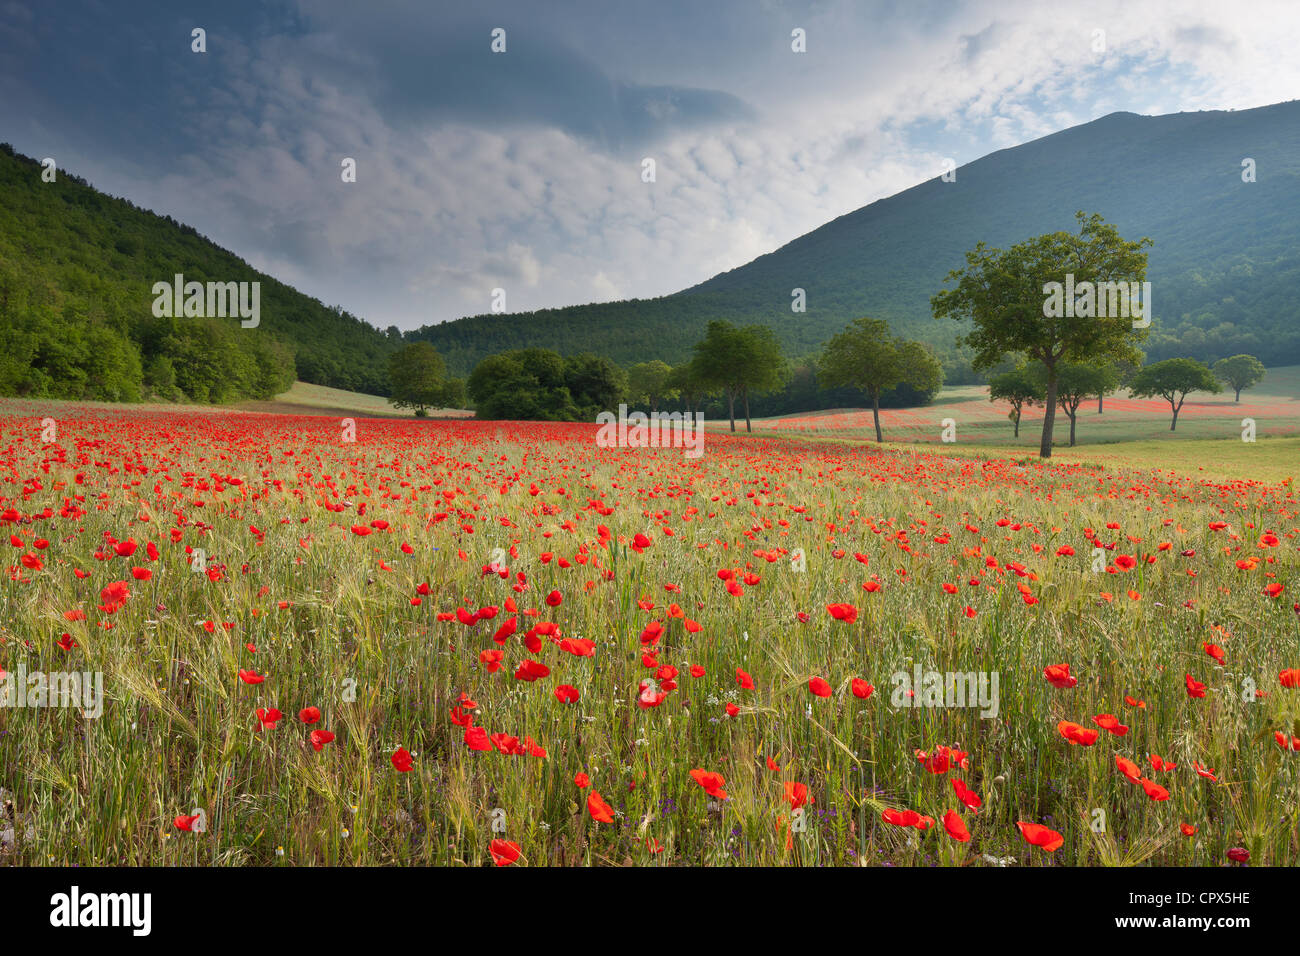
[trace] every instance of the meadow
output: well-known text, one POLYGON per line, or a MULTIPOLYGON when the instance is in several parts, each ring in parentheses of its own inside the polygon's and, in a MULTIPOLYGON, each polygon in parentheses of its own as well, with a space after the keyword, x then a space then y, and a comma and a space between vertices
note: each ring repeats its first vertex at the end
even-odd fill
POLYGON ((1231 443, 1243 476, 1211 478, 1161 460, 1045 461, 953 447, 885 447, 838 437, 710 434, 698 460, 673 449, 600 449, 593 425, 357 418, 355 436, 329 416, 4 402, 0 407, 0 518, 11 549, 0 602, 0 668, 11 673, 102 673, 105 702, 98 718, 72 707, 0 706, 0 862, 23 864, 839 865, 1012 866, 1293 864, 1300 855, 1300 592, 1293 577, 1300 506, 1289 478, 1250 479, 1251 457, 1285 438, 1231 443), (899 681, 918 672, 997 678, 996 707, 951 706, 899 681))
MULTIPOLYGON (((1161 441, 1165 453, 1186 442, 1242 442, 1243 419, 1252 419, 1258 437, 1300 439, 1300 366, 1270 368, 1262 383, 1243 392, 1238 403, 1230 390, 1219 394, 1192 392, 1180 411, 1176 432, 1177 444, 1169 445, 1171 410, 1166 400, 1133 398, 1123 390, 1105 397, 1099 413, 1096 398, 1083 402, 1078 411, 1075 449, 1067 449, 1070 422, 1061 410, 1056 413, 1054 437, 1059 452, 1075 456, 1079 447, 1161 441)), ((1043 415, 1042 406, 1026 407, 1016 438, 1006 402, 990 402, 986 386, 951 386, 943 388, 934 403, 926 407, 881 410, 881 419, 886 441, 923 445, 953 445, 959 454, 976 446, 982 452, 1006 456, 1037 455, 1043 415), (943 442, 943 419, 951 419, 955 427, 955 442, 943 442)), ((754 421, 756 430, 821 438, 843 437, 855 440, 875 438, 870 409, 836 409, 754 421)), ((1242 458, 1247 468, 1252 459, 1242 458)), ((1156 463, 1162 455, 1151 455, 1156 463)))

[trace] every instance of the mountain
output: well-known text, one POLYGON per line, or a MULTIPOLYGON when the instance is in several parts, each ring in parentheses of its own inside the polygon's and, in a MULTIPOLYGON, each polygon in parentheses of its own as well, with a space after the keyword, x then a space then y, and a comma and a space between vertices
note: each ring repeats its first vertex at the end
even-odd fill
POLYGON ((508 341, 512 347, 546 346, 567 354, 590 349, 624 364, 656 358, 672 362, 686 358, 711 318, 770 325, 794 356, 809 354, 852 319, 864 315, 887 319, 896 333, 928 341, 944 359, 949 380, 959 379, 964 362, 953 346, 961 328, 930 316, 929 301, 950 270, 964 266, 964 253, 980 241, 999 248, 1040 233, 1075 229, 1074 211, 1098 212, 1128 239, 1150 236, 1149 265, 1155 320, 1145 347, 1152 361, 1181 354, 1209 360, 1243 351, 1257 355, 1268 364, 1300 364, 1300 227, 1300 100, 1257 109, 1146 116, 1120 112, 985 157, 958 168, 955 183, 933 179, 847 214, 751 262, 670 296, 514 314, 472 316, 406 333, 437 346, 452 372, 460 375, 508 341), (807 313, 791 313, 791 291, 799 287, 806 291, 807 313), (1243 182, 1243 159, 1254 159, 1256 182, 1243 182))
POLYGON ((337 308, 331 308, 256 270, 232 253, 203 238, 194 229, 95 190, 85 180, 59 169, 53 182, 43 182, 41 165, 0 143, 0 395, 129 401, 151 396, 208 403, 270 397, 288 388, 296 377, 306 382, 381 395, 388 394, 387 357, 401 342, 395 329, 387 334, 337 308), (239 318, 155 318, 153 283, 170 282, 178 272, 189 282, 260 282, 260 313, 257 328, 241 328, 239 318))
POLYGON ((929 299, 977 241, 1000 247, 1040 233, 1074 228, 1074 211, 1099 212, 1127 238, 1148 237, 1155 320, 1145 347, 1152 361, 1184 354, 1208 361, 1245 351, 1271 365, 1300 364, 1300 101, 1256 109, 1147 116, 1119 112, 961 166, 952 184, 935 178, 839 218, 766 255, 673 295, 518 314, 473 316, 405 333, 384 331, 266 276, 187 226, 104 194, 64 170, 48 184, 38 163, 0 144, 0 394, 132 401, 147 396, 217 402, 270 397, 295 380, 381 395, 388 394, 386 359, 403 341, 428 340, 443 354, 450 374, 465 376, 481 358, 507 348, 548 347, 569 355, 591 350, 625 364, 659 358, 673 363, 687 358, 710 318, 771 325, 792 357, 807 356, 858 315, 881 317, 898 333, 928 342, 943 359, 949 382, 969 381, 970 370, 954 343, 962 329, 930 318, 929 299), (193 282, 261 282, 261 321, 257 329, 241 329, 237 319, 154 318, 152 285, 178 274, 193 282), (791 313, 791 289, 805 289, 807 312, 791 313), (1253 159, 1256 182, 1242 182, 1243 162, 1253 159))

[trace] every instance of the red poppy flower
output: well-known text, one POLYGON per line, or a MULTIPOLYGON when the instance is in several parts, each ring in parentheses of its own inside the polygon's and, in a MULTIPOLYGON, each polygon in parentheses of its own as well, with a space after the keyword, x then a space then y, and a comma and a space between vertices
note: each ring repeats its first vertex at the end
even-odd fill
POLYGON ((489 845, 490 854, 495 865, 499 867, 514 864, 520 857, 520 847, 515 843, 502 839, 493 839, 489 845))
POLYGON ((1026 841, 1032 845, 1039 847, 1047 852, 1053 852, 1064 844, 1063 835, 1045 826, 1031 822, 1017 821, 1017 825, 1026 841))
POLYGON ((969 831, 957 812, 950 809, 945 815, 943 821, 945 829, 950 837, 959 842, 969 842, 971 838, 969 831))
POLYGON ((598 822, 611 824, 615 822, 613 815, 613 809, 601 796, 598 792, 592 790, 587 799, 587 806, 592 818, 598 822))
POLYGON ((835 620, 850 624, 856 621, 858 614, 858 610, 855 605, 846 603, 826 604, 826 609, 835 620))
POLYGON ((728 795, 722 788, 726 782, 721 774, 696 768, 689 772, 692 777, 709 795, 719 799, 727 799, 728 795))
POLYGON ((1062 689, 1072 688, 1078 684, 1077 678, 1070 675, 1069 670, 1070 664, 1049 665, 1044 670, 1044 676, 1053 686, 1062 689))
POLYGON ((801 807, 813 805, 814 801, 805 784, 786 780, 783 785, 784 793, 784 798, 790 805, 793 810, 801 807))
POLYGON ((1134 762, 1120 755, 1115 755, 1114 759, 1117 767, 1123 775, 1133 782, 1141 782, 1141 771, 1139 766, 1134 762))

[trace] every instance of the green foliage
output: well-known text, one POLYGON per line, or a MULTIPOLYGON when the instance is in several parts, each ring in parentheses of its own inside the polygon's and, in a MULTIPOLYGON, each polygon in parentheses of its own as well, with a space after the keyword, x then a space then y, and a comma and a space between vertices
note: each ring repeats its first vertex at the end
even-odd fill
POLYGON ((1212 370, 1216 377, 1235 391, 1235 401, 1239 402, 1241 391, 1256 385, 1265 377, 1266 369, 1258 359, 1251 355, 1240 354, 1219 360, 1214 365, 1212 370))
POLYGON ((628 369, 628 398, 631 403, 648 406, 652 411, 657 410, 661 401, 678 399, 680 391, 671 384, 674 369, 660 359, 647 362, 637 363, 628 369))
POLYGON ((666 387, 676 392, 688 412, 696 411, 701 404, 712 392, 709 385, 701 378, 698 364, 693 361, 687 361, 674 366, 666 382, 666 387))
POLYGON ((628 374, 607 358, 590 353, 583 352, 564 360, 564 382, 578 410, 577 419, 582 420, 593 420, 599 412, 614 409, 626 398, 628 387, 628 374))
POLYGON ((587 353, 566 359, 548 349, 532 348, 511 351, 490 356, 476 365, 467 382, 467 394, 474 404, 479 418, 515 420, 594 420, 599 412, 616 408, 626 393, 627 375, 608 359, 587 353))
POLYGON ((871 397, 877 442, 884 441, 879 417, 880 397, 883 392, 904 384, 925 395, 933 396, 942 385, 942 368, 938 360, 920 343, 897 338, 890 334, 888 323, 882 320, 863 317, 856 320, 827 343, 820 360, 818 378, 826 386, 853 386, 866 392, 871 397))
POLYGON ((55 182, 42 182, 38 163, 0 144, 0 366, 0 394, 85 400, 226 402, 271 397, 287 389, 295 379, 376 394, 387 394, 386 358, 400 343, 338 308, 330 308, 258 272, 236 256, 198 235, 194 229, 98 192, 77 176, 60 171, 55 182), (152 284, 171 280, 179 272, 189 281, 260 282, 260 325, 244 330, 235 319, 154 318, 152 284))
POLYGON ((464 389, 462 381, 446 379, 444 362, 435 349, 425 341, 407 344, 389 357, 389 375, 391 386, 390 402, 397 408, 413 408, 422 418, 425 410, 431 407, 457 407, 463 401, 464 389))
POLYGON ((776 390, 784 381, 787 370, 780 345, 771 329, 761 326, 736 327, 727 321, 713 320, 707 327, 705 338, 695 345, 694 374, 706 389, 723 392, 727 398, 731 429, 735 432, 735 402, 738 397, 743 402, 747 431, 753 431, 748 402, 750 395, 776 390))
MULTIPOLYGON (((1119 373, 1114 365, 1087 363, 1063 363, 1057 370, 1057 406, 1065 412, 1070 422, 1069 446, 1073 447, 1076 443, 1076 430, 1079 407, 1085 399, 1103 396, 1115 390, 1121 381, 1119 373)), ((1040 365, 1037 369, 1045 393, 1046 389, 1046 372, 1040 365)))
POLYGON ((1023 365, 1019 365, 1012 369, 992 377, 989 382, 989 401, 1005 401, 1011 404, 1012 409, 1008 416, 1014 427, 1014 436, 1018 437, 1020 421, 1025 408, 1043 404, 1046 397, 1045 383, 1040 376, 1034 375, 1023 365))
POLYGON ((1054 232, 1016 243, 1007 250, 989 249, 982 242, 966 255, 967 268, 950 272, 947 281, 955 285, 936 294, 931 301, 936 318, 972 321, 972 329, 961 341, 973 349, 975 368, 994 368, 1010 354, 1041 363, 1046 372, 1046 406, 1039 452, 1044 459, 1051 455, 1059 367, 1064 363, 1104 364, 1137 359, 1136 343, 1145 332, 1134 328, 1132 318, 1116 315, 1082 317, 1050 314, 1045 305, 1049 283, 1066 284, 1070 275, 1077 290, 1085 283, 1144 282, 1149 239, 1126 241, 1096 213, 1090 216, 1077 211, 1078 233, 1054 232))
POLYGON ((1221 385, 1209 368, 1202 363, 1190 358, 1174 358, 1158 362, 1141 369, 1130 384, 1130 393, 1136 397, 1161 397, 1170 403, 1172 411, 1171 431, 1176 429, 1177 419, 1187 394, 1194 391, 1205 391, 1216 394, 1222 391, 1221 385))

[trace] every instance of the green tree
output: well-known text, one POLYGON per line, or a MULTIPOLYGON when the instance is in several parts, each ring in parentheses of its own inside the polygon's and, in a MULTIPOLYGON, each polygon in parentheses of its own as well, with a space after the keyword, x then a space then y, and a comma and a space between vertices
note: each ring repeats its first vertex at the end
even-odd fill
POLYGON ((1246 354, 1239 354, 1217 361, 1212 368, 1215 376, 1235 391, 1235 402, 1239 402, 1241 391, 1257 384, 1263 379, 1266 373, 1265 367, 1256 357, 1246 354))
POLYGON ((572 416, 578 420, 594 420, 598 412, 616 409, 627 393, 628 375, 610 359, 590 353, 582 353, 563 360, 563 381, 577 413, 572 416))
MULTIPOLYGON (((544 409, 550 403, 543 396, 544 389, 535 370, 526 367, 522 350, 487 356, 477 364, 467 380, 467 393, 476 411, 476 417, 487 419, 515 419, 519 420, 546 419, 544 409)), ((555 377, 562 378, 563 363, 556 354, 555 377)))
POLYGON ((1222 391, 1221 385, 1209 368, 1202 363, 1189 358, 1172 358, 1143 367, 1134 378, 1130 386, 1130 393, 1136 397, 1161 397, 1170 403, 1172 411, 1171 431, 1175 430, 1178 416, 1187 394, 1194 391, 1205 391, 1216 394, 1222 391))
MULTIPOLYGON (((1129 384, 1140 369, 1145 358, 1141 350, 1136 350, 1134 355, 1116 359, 1111 366, 1116 376, 1116 383, 1110 390, 1129 384)), ((1104 393, 1099 392, 1097 396, 1098 402, 1097 414, 1103 414, 1104 393)))
POLYGON ((672 385, 673 368, 660 359, 635 364, 628 369, 628 398, 631 403, 648 405, 651 411, 657 411, 661 401, 670 401, 679 397, 679 390, 672 385))
POLYGON ((155 396, 170 401, 174 401, 182 397, 176 385, 176 374, 174 364, 166 355, 158 354, 150 360, 144 372, 143 381, 146 388, 155 396))
POLYGON ((770 327, 754 325, 738 328, 725 321, 715 320, 709 323, 705 338, 696 344, 696 372, 704 386, 722 390, 727 396, 731 431, 735 432, 735 402, 738 397, 742 400, 747 431, 753 431, 749 411, 749 397, 751 393, 765 392, 780 386, 785 368, 781 347, 770 327))
POLYGON ((626 373, 607 358, 589 353, 564 358, 549 349, 529 348, 492 355, 478 362, 465 386, 480 419, 549 420, 593 420, 598 412, 616 408, 628 389, 626 373))
POLYGON ((443 407, 447 388, 445 365, 442 358, 434 347, 426 342, 415 342, 407 345, 391 355, 389 361, 390 403, 399 408, 413 408, 420 415, 429 407, 443 407))
POLYGON ((143 375, 139 351, 129 338, 103 325, 93 324, 84 331, 85 356, 81 364, 86 373, 85 396, 90 399, 112 402, 139 402, 142 396, 140 386, 143 375))
MULTIPOLYGON (((1113 366, 1082 363, 1062 363, 1058 369, 1057 404, 1067 416, 1070 422, 1069 447, 1075 446, 1078 410, 1083 401, 1093 396, 1102 396, 1118 387, 1119 375, 1113 366)), ((1040 380, 1045 380, 1045 371, 1040 380)))
POLYGON ((449 409, 460 409, 466 407, 467 400, 465 379, 453 378, 447 380, 444 387, 444 393, 440 403, 441 407, 449 409))
POLYGON ((1045 399, 1045 387, 1041 379, 1033 374, 1024 366, 1018 366, 1013 369, 991 378, 989 384, 989 401, 1005 401, 1012 405, 1012 409, 1008 416, 1014 426, 1014 437, 1018 437, 1020 423, 1024 408, 1041 405, 1045 399))
POLYGON ((700 363, 697 355, 695 360, 683 362, 673 367, 667 382, 667 387, 677 394, 685 405, 687 413, 697 411, 701 402, 711 393, 710 386, 703 380, 700 370, 700 363))
POLYGON ((864 390, 871 398, 876 437, 877 442, 883 442, 879 412, 881 393, 905 383, 921 391, 937 391, 942 383, 942 366, 921 344, 896 338, 890 334, 888 323, 862 316, 826 343, 818 365, 818 380, 824 387, 851 386, 864 390))
POLYGON ((1041 362, 1046 371, 1045 410, 1039 456, 1051 457, 1059 372, 1062 362, 1097 363, 1134 358, 1136 343, 1146 331, 1133 328, 1133 319, 1119 315, 1080 317, 1090 302, 1085 291, 1100 283, 1141 282, 1145 279, 1149 238, 1127 242, 1097 214, 1077 213, 1078 233, 1054 232, 1018 243, 1007 250, 989 249, 982 242, 966 255, 966 268, 949 272, 946 281, 956 285, 931 297, 934 317, 972 321, 972 331, 958 341, 973 348, 975 369, 994 369, 1010 353, 1041 362), (1076 294, 1075 317, 1049 314, 1050 283, 1065 284, 1072 275, 1076 294))

